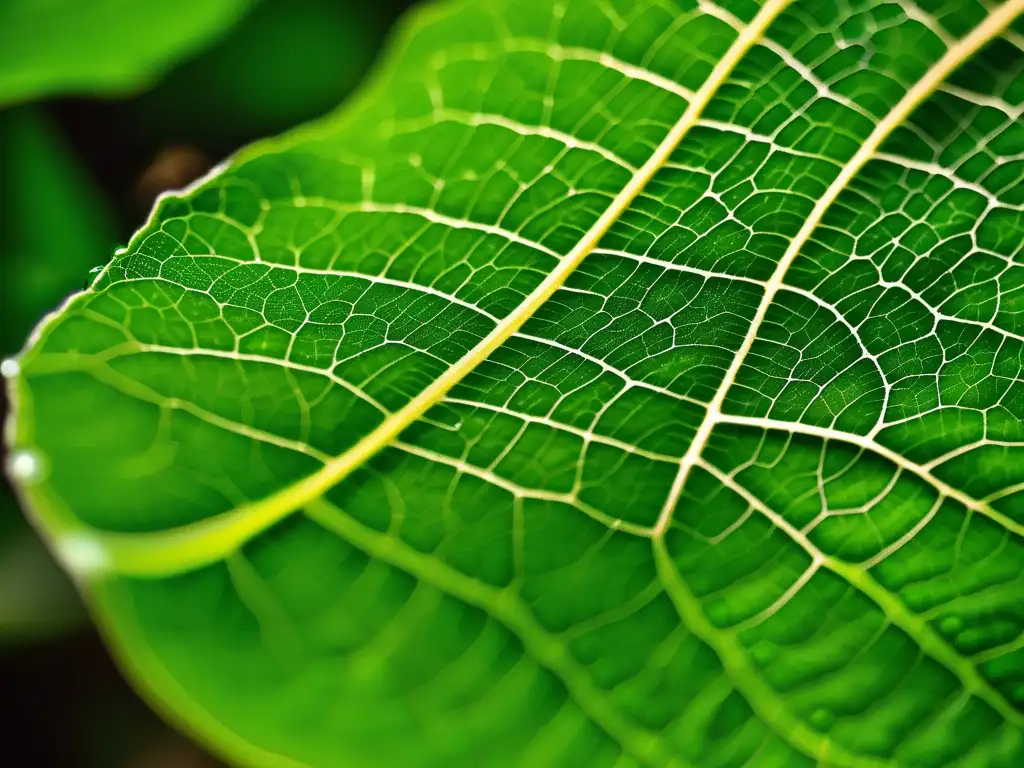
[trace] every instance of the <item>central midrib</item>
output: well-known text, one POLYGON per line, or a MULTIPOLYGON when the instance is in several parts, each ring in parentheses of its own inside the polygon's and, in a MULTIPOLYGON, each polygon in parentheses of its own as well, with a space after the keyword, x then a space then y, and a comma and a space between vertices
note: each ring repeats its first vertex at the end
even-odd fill
MULTIPOLYGON (((111 567, 122 573, 168 574, 216 561, 293 511, 313 503, 329 489, 393 441, 520 328, 565 282, 673 153, 738 62, 791 0, 769 0, 754 20, 740 34, 657 149, 574 248, 511 315, 499 322, 491 333, 444 374, 345 453, 329 461, 321 470, 261 501, 190 526, 150 534, 100 534, 111 567)), ((671 512, 692 467, 717 421, 724 399, 746 357, 766 313, 788 269, 832 203, 893 130, 960 63, 1008 25, 1024 8, 1024 0, 1008 0, 942 57, 881 122, 827 190, 777 266, 743 342, 709 406, 707 414, 681 464, 677 478, 657 527, 661 534, 671 521, 671 512)), ((751 702, 760 717, 771 723, 763 697, 755 696, 751 702)), ((822 744, 810 736, 800 746, 809 751, 822 744)))
POLYGON ((121 573, 160 574, 176 572, 214 562, 294 511, 314 501, 396 439, 401 432, 420 418, 460 381, 510 338, 566 281, 670 157, 739 62, 792 0, 768 0, 748 26, 739 34, 688 105, 686 110, 648 159, 576 245, 510 315, 503 319, 486 337, 430 385, 345 452, 327 463, 318 471, 260 501, 196 523, 161 532, 137 534, 101 534, 94 532, 69 532, 71 547, 63 548, 73 561, 73 549, 84 544, 104 550, 104 564, 91 557, 92 567, 111 568, 121 573), (99 535, 103 541, 90 541, 99 535))
POLYGON ((655 535, 664 533, 671 521, 673 512, 691 470, 704 448, 721 415, 725 398, 732 387, 790 267, 838 197, 866 164, 873 158, 884 141, 960 65, 1005 29, 1024 9, 1024 0, 1008 0, 993 11, 965 37, 949 47, 946 52, 906 93, 879 123, 818 200, 812 211, 790 243, 765 286, 765 291, 742 342, 708 406, 705 416, 680 463, 679 469, 654 528, 655 535))
MULTIPOLYGON (((1009 26, 1024 9, 1024 0, 1008 0, 993 11, 965 37, 949 47, 945 53, 885 116, 823 194, 777 265, 743 341, 715 394, 694 439, 680 462, 679 469, 655 527, 652 543, 659 572, 679 613, 690 629, 712 648, 727 667, 734 667, 732 679, 762 721, 771 724, 779 735, 813 757, 806 744, 814 744, 802 722, 780 706, 775 692, 745 672, 746 659, 739 654, 733 642, 721 643, 711 624, 700 613, 696 598, 680 576, 666 545, 664 536, 691 469, 696 465, 712 430, 722 417, 722 404, 750 350, 776 293, 781 287, 787 271, 839 195, 872 157, 887 137, 961 64, 1009 26)), ((959 678, 965 690, 980 697, 1010 723, 1018 724, 1022 717, 971 665, 962 663, 956 651, 918 620, 906 621, 911 615, 901 603, 878 589, 866 588, 869 576, 846 564, 834 563, 830 567, 875 601, 897 626, 917 628, 907 632, 920 647, 959 678)), ((783 526, 784 518, 772 519, 775 526, 783 526)))
MULTIPOLYGON (((262 500, 198 522, 159 532, 120 534, 96 531, 82 526, 58 532, 56 543, 71 570, 110 570, 126 574, 168 575, 216 562, 280 520, 318 498, 392 442, 518 330, 560 288, 673 153, 740 60, 792 0, 769 0, 748 26, 744 28, 695 95, 682 116, 644 164, 572 250, 526 299, 479 343, 435 381, 344 453, 327 462, 320 470, 262 500), (83 563, 75 563, 78 550, 87 554, 83 563)), ((724 398, 733 383, 785 273, 840 192, 873 155, 886 136, 965 59, 1002 31, 1024 10, 1024 0, 1007 0, 941 58, 887 115, 830 186, 791 243, 772 276, 742 344, 711 402, 695 437, 681 463, 680 469, 655 528, 655 534, 664 534, 692 464, 700 454, 719 417, 724 398)))

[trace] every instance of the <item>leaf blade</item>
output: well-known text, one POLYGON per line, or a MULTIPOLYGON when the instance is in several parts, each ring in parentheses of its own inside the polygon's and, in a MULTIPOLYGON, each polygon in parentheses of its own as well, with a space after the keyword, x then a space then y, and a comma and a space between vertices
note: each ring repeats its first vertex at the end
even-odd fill
MULTIPOLYGON (((145 520, 146 530, 132 530, 124 517, 102 527, 103 542, 124 542, 128 567, 142 578, 111 576, 102 566, 91 578, 119 582, 107 608, 118 616, 138 613, 146 642, 158 647, 199 700, 216 703, 217 717, 237 731, 259 732, 263 741, 315 765, 335 761, 340 753, 358 760, 409 764, 401 745, 380 745, 371 726, 337 725, 329 736, 297 746, 285 724, 210 687, 193 656, 219 659, 218 677, 255 684, 231 652, 243 647, 275 670, 256 699, 287 690, 291 707, 306 702, 310 681, 272 650, 266 625, 293 623, 292 633, 315 647, 309 658, 320 659, 324 633, 357 632, 331 623, 331 608, 298 609, 332 590, 301 590, 282 552, 304 560, 332 547, 330 559, 304 563, 303 572, 331 575, 331 561, 359 561, 335 588, 351 611, 347 616, 377 622, 377 610, 364 603, 351 586, 366 575, 387 619, 375 644, 362 640, 351 654, 354 672, 334 670, 365 711, 387 712, 389 726, 432 744, 441 760, 469 761, 474 745, 450 736, 469 728, 476 745, 520 729, 536 737, 530 759, 585 763, 614 756, 654 765, 682 761, 700 766, 733 750, 766 763, 801 764, 826 757, 831 764, 898 765, 906 755, 970 754, 999 761, 1019 746, 1019 713, 1012 701, 1014 644, 992 645, 1009 630, 913 589, 914 553, 926 552, 926 561, 942 563, 947 545, 929 544, 960 520, 954 565, 960 552, 986 551, 982 567, 973 553, 958 567, 1012 614, 1018 604, 999 581, 1019 551, 1013 514, 993 506, 1013 498, 1014 478, 1007 461, 1017 447, 1011 426, 990 463, 983 498, 974 499, 963 477, 949 474, 960 458, 975 456, 970 427, 941 432, 944 452, 919 461, 911 448, 874 439, 872 380, 842 378, 873 360, 883 381, 903 343, 898 323, 858 331, 873 309, 857 303, 858 290, 838 300, 828 323, 812 314, 831 302, 818 294, 818 285, 792 290, 778 273, 778 303, 764 299, 788 248, 798 283, 815 270, 838 270, 816 251, 800 261, 794 241, 807 219, 792 220, 829 194, 848 205, 834 181, 864 145, 845 142, 846 125, 836 120, 834 151, 793 141, 789 178, 779 156, 770 168, 755 153, 783 146, 784 132, 766 139, 737 115, 728 115, 737 93, 757 99, 747 81, 765 55, 784 63, 822 98, 851 112, 879 116, 906 102, 904 90, 894 84, 879 105, 872 94, 856 110, 811 66, 778 53, 790 49, 773 39, 786 36, 802 16, 782 14, 770 37, 737 60, 736 72, 642 194, 534 314, 454 383, 449 393, 329 488, 311 490, 304 515, 289 516, 238 549, 242 539, 211 525, 213 546, 194 561, 160 561, 160 550, 131 549, 168 531, 187 534, 207 524, 145 520), (480 703, 472 724, 447 722, 445 709, 431 728, 409 719, 410 709, 384 704, 401 669, 412 687, 446 702, 449 692, 422 679, 428 670, 448 670, 480 703), (500 611, 501 600, 514 600, 550 640, 567 634, 572 661, 586 660, 585 671, 567 673, 545 652, 520 648, 528 631, 500 611), (689 247, 681 233, 658 239, 646 231, 671 232, 671 217, 657 218, 663 202, 705 172, 712 179, 693 204, 677 204, 679 230, 696 227, 719 204, 725 218, 689 247), (764 218, 726 179, 781 173, 781 185, 764 179, 757 188, 767 199, 776 185, 791 193, 776 221, 764 218), (492 611, 446 596, 402 557, 481 587, 492 611), (509 718, 497 718, 487 691, 500 691, 512 702, 533 682, 545 692, 542 723, 510 703, 509 718), (188 617, 154 614, 174 594, 234 594, 230 616, 209 604, 188 609, 188 617), (717 400, 724 410, 683 484, 674 470, 706 423, 704 411, 717 400), (722 382, 731 369, 739 391, 757 391, 759 380, 780 379, 793 387, 762 399, 727 396, 722 382), (796 386, 824 376, 818 410, 775 411, 806 398, 796 386), (974 622, 991 636, 980 662, 968 662, 972 640, 962 623, 974 622), (953 726, 969 718, 985 725, 977 744, 955 742, 953 726), (470 631, 453 638, 437 633, 460 617, 490 639, 475 646, 470 631), (758 222, 756 249, 727 232, 732 222, 758 222), (865 674, 865 666, 895 657, 899 676, 865 674), (657 530, 673 482, 680 484, 671 524, 657 530), (899 729, 934 719, 950 725, 928 736, 899 729), (323 541, 327 528, 349 526, 355 540, 323 541), (218 644, 216 627, 233 626, 244 642, 218 644), (193 629, 188 647, 175 644, 175 621, 193 629), (459 675, 459 663, 429 657, 445 649, 473 670, 459 675), (652 323, 622 322, 632 307, 642 308, 652 323), (224 571, 220 556, 242 557, 248 566, 224 571), (484 662, 491 641, 515 648, 484 662), (1005 526, 973 513, 988 505, 1005 526), (308 507, 329 504, 344 512, 319 514, 308 507), (185 569, 167 580, 148 578, 163 570, 185 569), (797 305, 791 332, 780 314, 797 305), (574 752, 555 752, 575 732, 574 752), (667 346, 662 330, 671 324, 677 336, 667 346), (736 350, 748 349, 752 366, 745 368, 736 350), (264 580, 264 589, 249 583, 254 573, 264 580), (389 561, 388 546, 404 553, 389 561), (263 604, 273 595, 281 611, 263 604)), ((213 185, 220 200, 232 199, 235 216, 244 207, 246 184, 279 190, 288 214, 244 238, 218 226, 218 197, 171 201, 159 215, 161 239, 137 242, 97 288, 127 301, 139 287, 118 286, 165 263, 177 264, 173 273, 156 272, 166 282, 194 280, 208 270, 222 306, 245 306, 250 285, 265 283, 258 297, 289 291, 288 280, 327 279, 337 260, 301 264, 317 250, 307 238, 295 254, 296 270, 260 264, 262 258, 288 265, 284 255, 296 242, 269 238, 319 220, 319 231, 345 231, 346 216, 379 217, 409 240, 436 238, 402 273, 372 267, 407 285, 359 283, 404 331, 423 373, 415 380, 390 372, 399 369, 394 358, 374 357, 374 346, 323 365, 315 343, 299 344, 316 312, 351 295, 322 295, 302 321, 293 303, 263 304, 279 330, 253 331, 251 346, 238 347, 237 368, 222 365, 235 349, 204 355, 175 355, 152 347, 147 364, 164 366, 141 375, 133 354, 89 352, 91 376, 115 381, 138 399, 174 404, 176 418, 198 434, 230 433, 229 451, 248 458, 238 482, 261 481, 233 491, 244 500, 309 476, 307 469, 364 439, 342 427, 371 418, 338 420, 351 406, 337 399, 331 409, 315 411, 339 378, 368 395, 367 408, 398 413, 493 333, 547 277, 524 283, 479 283, 439 269, 428 257, 453 252, 473 254, 482 242, 516 271, 550 273, 555 255, 571 252, 601 217, 592 202, 573 210, 571 237, 508 203, 502 216, 459 215, 436 186, 383 204, 371 195, 388 177, 352 164, 347 176, 316 174, 330 164, 311 157, 311 151, 338 152, 329 121, 275 145, 290 153, 279 180, 255 151, 233 171, 233 186, 213 185), (230 378, 245 378, 246 403, 226 402, 214 393, 230 371, 230 378), (308 407, 276 403, 264 393, 290 391, 308 407), (240 268, 220 266, 225 252, 244 263, 240 268), (272 372, 272 348, 289 361, 272 372), (274 465, 283 475, 257 478, 274 465)), ((533 144, 532 153, 559 145, 564 155, 600 163, 604 182, 620 177, 624 169, 596 147, 636 166, 636 150, 577 126, 519 134, 523 122, 471 126, 493 143, 503 130, 533 144)), ((942 59, 956 38, 932 21, 900 21, 902 32, 917 29, 931 59, 906 63, 916 83, 942 59)), ((983 376, 967 403, 981 403, 993 420, 1014 409, 1012 347, 1000 347, 1009 382, 993 395, 983 376)), ((84 364, 73 348, 29 360, 38 393, 44 376, 84 364)), ((147 287, 143 309, 179 307, 185 294, 147 287)), ((724 31, 735 17, 706 3, 686 23, 712 23, 724 31)), ((365 327, 345 328, 347 343, 326 358, 356 350, 365 327)), ((987 236, 995 251, 1006 250, 1005 228, 987 236)), ((1018 9, 1008 3, 993 12, 1007 24, 1018 9)), ((431 47, 410 55, 411 67, 431 60, 431 47)), ((339 280, 362 280, 358 268, 339 270, 339 280)), ((262 530, 262 522, 250 514, 231 519, 262 530)), ((978 101, 1000 102, 1010 86, 978 101)), ((865 140, 875 128, 851 121, 865 140)), ((326 313, 318 320, 332 327, 340 315, 326 313)), ((408 155, 411 169, 422 165, 426 156, 408 155)), ((457 163, 434 181, 456 178, 457 163)), ((405 253, 404 246, 380 246, 384 253, 405 253)), ((166 345, 174 324, 157 334, 166 345)), ((927 308, 933 297, 915 288, 927 308)), ((1004 320, 984 325, 995 334, 1004 320)))

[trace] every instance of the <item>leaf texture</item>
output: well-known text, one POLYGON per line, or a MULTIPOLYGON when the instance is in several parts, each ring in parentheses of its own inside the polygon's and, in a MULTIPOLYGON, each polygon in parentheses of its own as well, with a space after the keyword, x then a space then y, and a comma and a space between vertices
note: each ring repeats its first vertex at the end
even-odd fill
POLYGON ((20 361, 7 364, 17 402, 12 465, 26 501, 70 569, 87 584, 99 619, 125 662, 154 698, 239 763, 261 766, 413 765, 634 766, 1014 766, 1024 752, 1024 124, 1024 0, 632 2, 515 0, 431 5, 408 22, 385 67, 352 106, 313 125, 248 149, 208 180, 159 204, 151 220, 90 287, 45 323, 20 361))

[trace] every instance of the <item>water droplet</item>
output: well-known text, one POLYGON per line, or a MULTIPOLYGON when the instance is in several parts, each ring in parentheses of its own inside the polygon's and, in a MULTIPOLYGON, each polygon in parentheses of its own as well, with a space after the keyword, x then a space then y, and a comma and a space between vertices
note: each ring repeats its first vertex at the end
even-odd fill
POLYGON ((45 475, 45 461, 41 454, 31 450, 23 449, 12 453, 8 460, 8 471, 12 478, 24 484, 33 484, 41 481, 45 475))
POLYGON ((16 358, 8 358, 0 362, 0 374, 4 378, 15 378, 20 372, 20 364, 16 358))
POLYGON ((833 713, 829 709, 819 708, 812 713, 809 719, 811 725, 818 730, 827 730, 834 724, 835 718, 833 713))
POLYGON ((57 540, 56 545, 57 554, 63 564, 70 572, 80 575, 88 575, 107 568, 111 562, 107 551, 103 545, 96 537, 85 534, 76 533, 65 536, 57 540))
POLYGON ((99 266, 95 266, 89 270, 89 274, 96 274, 102 271, 104 267, 104 265, 97 265, 99 266))

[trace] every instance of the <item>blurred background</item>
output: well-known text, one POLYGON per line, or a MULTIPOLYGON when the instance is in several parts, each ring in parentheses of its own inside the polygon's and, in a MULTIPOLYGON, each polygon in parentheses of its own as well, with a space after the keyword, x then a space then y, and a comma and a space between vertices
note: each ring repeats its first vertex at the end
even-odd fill
MULTIPOLYGON (((335 108, 363 80, 408 0, 0 0, 0 357, 16 355, 37 320, 91 280, 90 269, 101 267, 143 222, 159 192, 182 187, 242 146, 319 116, 335 108)), ((23 517, 5 479, 0 492, 0 691, 9 713, 2 721, 4 751, 18 766, 73 768, 210 768, 222 764, 167 726, 127 687, 92 628, 76 594, 23 517)))

